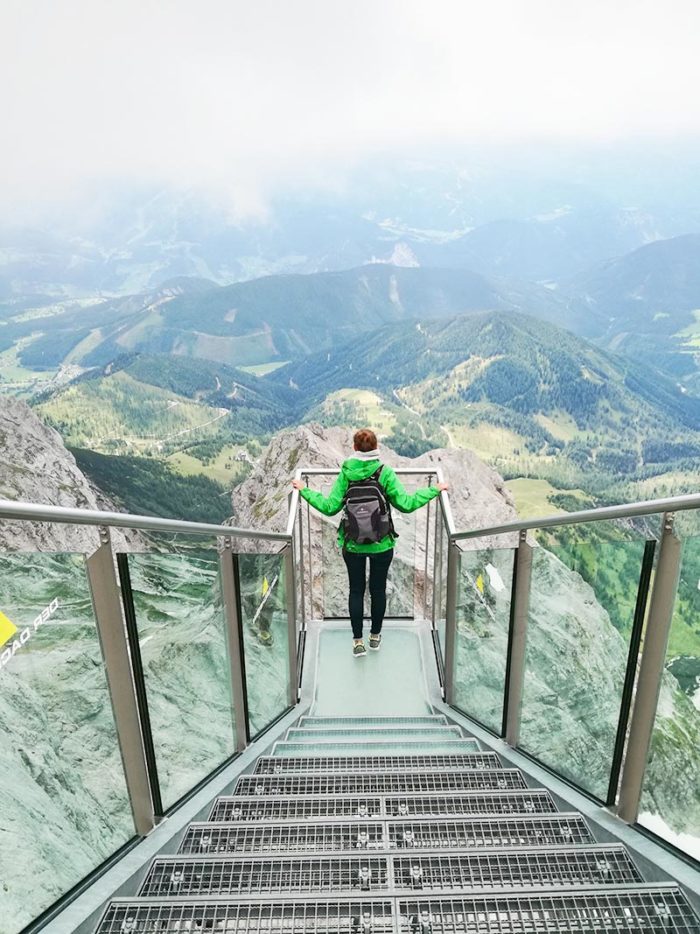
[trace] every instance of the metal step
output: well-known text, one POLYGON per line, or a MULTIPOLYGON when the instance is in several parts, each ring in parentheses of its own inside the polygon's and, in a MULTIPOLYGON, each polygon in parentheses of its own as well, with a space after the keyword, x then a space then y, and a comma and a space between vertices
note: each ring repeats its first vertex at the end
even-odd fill
POLYGON ((365 795, 470 791, 526 789, 526 781, 518 769, 492 769, 484 770, 472 769, 464 771, 426 771, 401 773, 383 772, 358 774, 350 772, 343 774, 244 775, 238 779, 233 793, 235 797, 313 795, 365 795))
POLYGON ((566 849, 546 850, 509 850, 498 854, 420 855, 395 857, 392 862, 393 885, 395 889, 470 891, 515 888, 554 888, 603 885, 621 885, 642 882, 642 878, 623 846, 597 845, 566 849))
POLYGON ((389 817, 444 817, 475 814, 520 814, 524 815, 557 812, 557 807, 549 792, 544 789, 529 789, 522 791, 486 792, 459 793, 444 795, 418 795, 386 796, 384 800, 385 812, 389 817))
POLYGON ((491 752, 461 752, 453 754, 359 755, 332 756, 328 755, 309 756, 307 751, 306 755, 283 761, 277 756, 264 756, 259 758, 254 771, 254 775, 274 775, 294 773, 329 773, 334 774, 347 771, 360 773, 381 772, 404 772, 410 770, 431 770, 499 769, 501 764, 498 754, 491 752))
POLYGON ((577 844, 593 844, 595 840, 581 815, 573 812, 531 817, 504 817, 496 816, 415 821, 405 820, 388 822, 387 827, 389 847, 393 849, 456 849, 516 847, 569 846, 577 844))
POLYGON ((321 857, 230 857, 172 856, 155 858, 138 894, 145 897, 246 896, 273 894, 330 894, 399 891, 446 892, 460 894, 465 890, 497 890, 515 888, 541 888, 631 884, 641 882, 642 878, 623 847, 598 845, 561 850, 514 850, 497 854, 382 856, 377 855, 321 857))
POLYGON ((220 899, 203 901, 188 899, 147 899, 136 901, 132 899, 116 899, 109 905, 95 934, 180 934, 184 932, 207 932, 218 934, 270 934, 277 932, 288 934, 395 934, 393 903, 389 900, 354 899, 313 901, 306 898, 300 901, 234 902, 220 899))
POLYGON ((662 934, 700 934, 700 922, 677 886, 656 884, 584 889, 555 892, 520 891, 457 897, 401 898, 395 902, 385 897, 312 898, 247 901, 216 898, 204 901, 191 898, 155 899, 114 899, 107 908, 95 934, 180 934, 186 932, 220 932, 227 934, 270 934, 277 931, 292 934, 423 934, 548 934, 555 931, 570 934, 662 934))
POLYGON ((457 726, 440 726, 430 728, 396 727, 380 726, 365 728, 350 727, 342 728, 292 728, 287 731, 285 741, 310 743, 333 742, 354 742, 411 741, 425 740, 430 741, 439 741, 461 739, 465 738, 457 726))
POLYGON ((353 756, 362 751, 373 757, 389 757, 398 756, 403 752, 418 755, 450 755, 476 752, 480 749, 476 740, 454 738, 446 741, 418 741, 406 740, 393 742, 381 741, 351 742, 331 742, 327 741, 316 743, 279 741, 274 745, 273 756, 278 757, 338 756, 353 756))
POLYGON ((376 726, 403 726, 414 727, 442 725, 448 725, 447 718, 443 715, 425 715, 421 716, 399 716, 395 717, 387 716, 365 717, 324 717, 302 716, 297 725, 302 728, 313 727, 327 728, 332 727, 354 727, 367 729, 376 726))
POLYGON ((390 857, 365 855, 363 856, 248 858, 172 857, 155 859, 138 893, 146 897, 221 895, 245 896, 270 893, 323 894, 358 893, 364 891, 380 891, 389 889, 390 875, 389 871, 390 857))
POLYGON ((596 843, 581 815, 574 813, 558 813, 533 817, 480 817, 459 819, 386 821, 374 820, 321 823, 255 823, 233 824, 222 822, 204 822, 191 824, 181 842, 178 853, 207 855, 228 854, 307 853, 333 853, 353 851, 444 850, 500 849, 508 847, 553 847, 596 843))
POLYGON ((179 854, 197 854, 212 855, 216 854, 315 853, 329 853, 362 850, 386 850, 384 825, 379 822, 338 822, 326 824, 305 823, 301 824, 259 824, 232 825, 220 822, 192 823, 187 830, 178 850, 179 854))
POLYGON ((458 793, 435 795, 301 797, 267 799, 263 798, 221 797, 215 801, 208 821, 226 821, 230 822, 298 820, 367 819, 382 817, 444 817, 477 814, 532 814, 557 812, 557 808, 549 792, 543 789, 531 789, 523 791, 458 793))
POLYGON ((538 893, 531 893, 402 900, 398 903, 400 934, 447 934, 453 932, 474 932, 480 934, 538 934, 542 932, 582 932, 589 934, 607 934, 611 932, 633 932, 637 934, 658 934, 671 931, 680 934, 700 934, 700 923, 677 885, 639 885, 614 888, 538 893))
POLYGON ((291 821, 310 820, 325 821, 331 819, 357 819, 376 818, 382 815, 382 798, 378 796, 363 796, 349 797, 304 797, 267 799, 259 797, 247 799, 239 797, 219 797, 215 803, 209 816, 209 821, 241 822, 270 820, 274 821, 287 820, 291 821))

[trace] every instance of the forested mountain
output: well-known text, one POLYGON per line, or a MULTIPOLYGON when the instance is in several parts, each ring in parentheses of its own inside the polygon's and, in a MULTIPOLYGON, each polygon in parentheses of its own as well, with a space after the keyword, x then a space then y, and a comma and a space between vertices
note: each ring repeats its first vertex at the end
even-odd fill
POLYGON ((621 257, 609 260, 586 273, 572 279, 562 288, 582 308, 587 307, 590 311, 593 333, 611 347, 675 374, 691 377, 691 384, 697 381, 700 340, 700 235, 694 234, 651 243, 621 257))
POLYGON ((9 323, 0 330, 0 339, 31 338, 19 350, 19 360, 26 366, 55 366, 66 361, 84 366, 104 365, 124 352, 169 353, 241 365, 299 358, 322 348, 330 348, 385 323, 487 310, 521 310, 564 325, 570 324, 575 309, 548 290, 534 284, 492 280, 465 269, 398 268, 380 262, 342 272, 267 277, 224 287, 204 288, 198 279, 192 288, 180 284, 142 295, 112 300, 98 305, 9 323))
POLYGON ((561 280, 587 269, 610 257, 624 254, 660 236, 658 223, 651 214, 635 209, 620 209, 600 202, 593 207, 575 206, 568 204, 527 217, 505 217, 480 226, 445 244, 420 244, 412 247, 418 259, 427 265, 460 267, 466 266, 483 274, 534 280, 561 280))
POLYGON ((529 453, 551 457, 564 453, 582 467, 586 465, 608 472, 629 474, 646 464, 700 457, 700 401, 683 394, 668 377, 602 350, 565 331, 521 314, 490 313, 415 323, 410 329, 382 328, 360 347, 354 344, 284 367, 267 378, 272 382, 293 384, 305 406, 314 403, 320 413, 329 394, 348 388, 370 389, 403 412, 404 419, 414 419, 430 428, 433 440, 460 439, 469 446, 469 430, 485 423, 505 430, 512 452, 529 453))
POLYGON ((134 453, 166 453, 180 449, 188 442, 198 442, 225 437, 227 443, 243 443, 252 437, 264 436, 288 423, 291 411, 289 390, 223 364, 171 356, 149 356, 127 355, 103 368, 91 370, 78 379, 39 400, 37 411, 58 430, 71 446, 107 452, 134 453))

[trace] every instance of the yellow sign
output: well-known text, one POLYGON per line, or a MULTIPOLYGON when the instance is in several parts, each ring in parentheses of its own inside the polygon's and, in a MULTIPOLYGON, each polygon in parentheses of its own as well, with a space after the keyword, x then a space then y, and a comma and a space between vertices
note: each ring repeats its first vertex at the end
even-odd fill
POLYGON ((484 592, 484 581, 483 577, 480 573, 476 579, 476 587, 482 595, 484 592))
POLYGON ((0 611, 0 645, 4 644, 12 638, 18 631, 17 627, 0 611))
POLYGON ((261 590, 263 598, 268 593, 270 586, 268 580, 266 576, 264 576, 261 590))

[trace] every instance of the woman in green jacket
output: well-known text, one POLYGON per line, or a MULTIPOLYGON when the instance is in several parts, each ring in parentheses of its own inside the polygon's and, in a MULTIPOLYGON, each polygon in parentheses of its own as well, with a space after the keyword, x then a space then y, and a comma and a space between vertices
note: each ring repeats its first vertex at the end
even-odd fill
MULTIPOLYGON (((371 603, 371 630, 368 646, 375 651, 380 648, 382 627, 386 606, 386 585, 388 572, 394 553, 395 536, 390 533, 377 542, 361 544, 346 538, 342 522, 337 536, 349 576, 349 611, 353 634, 353 655, 358 658, 367 655, 363 640, 363 612, 366 583, 366 565, 369 558, 369 584, 371 603)), ((306 501, 324 515, 332 516, 342 510, 350 483, 369 479, 380 467, 376 434, 368 429, 362 429, 354 434, 354 455, 343 463, 340 473, 327 497, 320 492, 309 490, 300 480, 291 482, 306 501)), ((413 512, 448 488, 445 484, 422 488, 411 494, 405 490, 391 467, 384 465, 378 479, 390 504, 403 513, 413 512)))

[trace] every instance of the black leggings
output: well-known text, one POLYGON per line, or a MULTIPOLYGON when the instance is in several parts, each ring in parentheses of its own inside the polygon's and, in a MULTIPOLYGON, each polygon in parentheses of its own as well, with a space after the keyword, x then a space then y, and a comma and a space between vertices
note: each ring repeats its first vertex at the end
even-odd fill
POLYGON ((354 639, 362 639, 363 629, 364 597, 366 586, 366 562, 368 557, 370 562, 369 584, 371 603, 371 633, 380 634, 386 608, 386 585, 389 567, 392 561, 394 553, 393 548, 383 552, 374 554, 353 553, 343 549, 343 557, 347 568, 349 580, 349 611, 354 639))

